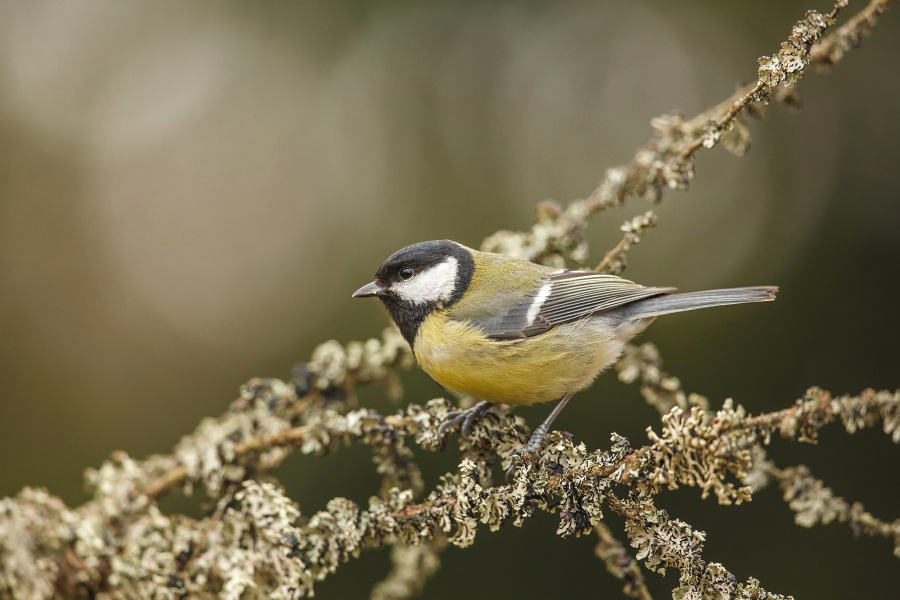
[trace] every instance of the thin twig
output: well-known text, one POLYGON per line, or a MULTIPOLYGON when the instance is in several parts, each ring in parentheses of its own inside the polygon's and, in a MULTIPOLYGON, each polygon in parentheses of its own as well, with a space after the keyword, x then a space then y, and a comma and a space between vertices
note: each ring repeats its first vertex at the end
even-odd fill
POLYGON ((812 48, 810 52, 811 64, 819 68, 829 68, 841 59, 845 51, 859 46, 871 27, 875 25, 879 16, 886 11, 892 0, 871 0, 865 8, 849 19, 846 23, 823 39, 818 45, 812 48))

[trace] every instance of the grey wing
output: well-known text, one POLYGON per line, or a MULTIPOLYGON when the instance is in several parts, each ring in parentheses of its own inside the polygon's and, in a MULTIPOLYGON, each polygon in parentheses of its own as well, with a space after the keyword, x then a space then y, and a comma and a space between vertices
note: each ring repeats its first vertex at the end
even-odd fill
POLYGON ((472 323, 481 327, 490 338, 497 340, 522 340, 545 332, 555 326, 609 310, 638 300, 667 293, 675 288, 645 287, 616 276, 586 271, 573 271, 565 270, 548 276, 538 288, 523 302, 500 315, 472 323))

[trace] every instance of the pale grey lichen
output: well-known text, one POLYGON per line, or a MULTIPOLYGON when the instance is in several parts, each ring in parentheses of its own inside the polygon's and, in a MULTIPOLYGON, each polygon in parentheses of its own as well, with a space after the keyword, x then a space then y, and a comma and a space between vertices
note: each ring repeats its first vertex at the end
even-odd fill
POLYGON ((379 381, 387 385, 389 393, 397 398, 402 392, 393 371, 393 367, 410 367, 414 359, 408 345, 396 328, 392 327, 384 330, 381 340, 372 338, 364 342, 351 342, 344 346, 334 340, 323 343, 315 349, 312 359, 306 366, 313 386, 320 390, 327 390, 331 388, 352 389, 357 384, 379 381))
POLYGON ((656 466, 648 475, 648 481, 655 485, 664 485, 671 489, 677 489, 679 484, 700 488, 704 499, 711 492, 715 493, 720 504, 741 503, 750 499, 752 490, 746 486, 736 487, 725 477, 730 476, 739 481, 746 477, 752 465, 748 441, 741 431, 732 428, 747 416, 742 407, 733 408, 730 398, 714 416, 694 406, 688 414, 678 406, 662 417, 664 428, 659 436, 649 426, 646 433, 653 444, 649 451, 654 454, 656 466), (735 435, 728 435, 728 431, 735 431, 735 435))
MULTIPOLYGON (((742 118, 734 118, 722 134, 720 140, 724 148, 736 156, 744 156, 749 150, 751 143, 751 134, 749 128, 742 118)), ((783 97, 779 95, 779 99, 783 104, 787 104, 787 97, 783 97)))
POLYGON ((889 522, 878 519, 866 511, 861 503, 857 502, 850 503, 834 494, 822 481, 813 477, 808 467, 801 465, 784 469, 769 468, 777 479, 790 508, 795 511, 795 522, 802 527, 811 527, 817 524, 827 525, 835 520, 848 523, 855 535, 866 535, 893 538, 895 556, 900 557, 900 519, 889 522))
POLYGON ((825 37, 821 42, 811 49, 811 63, 822 70, 826 70, 839 61, 847 51, 859 47, 864 37, 868 35, 870 30, 876 23, 879 16, 886 10, 892 0, 870 0, 868 5, 839 28, 825 37))
POLYGON ((782 43, 779 53, 772 57, 764 56, 759 59, 759 70, 758 79, 761 84, 772 89, 783 82, 788 88, 796 85, 802 75, 804 70, 811 60, 810 48, 820 40, 834 23, 837 16, 848 4, 848 0, 838 0, 830 13, 824 15, 816 11, 808 11, 805 18, 795 24, 787 41, 782 43))
POLYGON ((588 249, 584 234, 585 223, 598 212, 623 205, 628 197, 644 198, 655 203, 661 201, 664 190, 686 190, 696 174, 693 157, 700 147, 712 148, 721 143, 730 151, 741 157, 750 147, 750 130, 742 120, 742 114, 761 115, 760 107, 773 97, 793 107, 796 96, 784 92, 785 86, 794 86, 810 63, 821 65, 838 61, 842 52, 871 27, 879 14, 885 10, 887 0, 873 0, 868 7, 835 33, 826 35, 848 1, 837 0, 832 11, 824 15, 812 10, 793 29, 776 56, 759 58, 758 82, 740 88, 731 98, 689 120, 676 111, 656 118, 650 122, 657 134, 654 139, 636 152, 630 164, 608 169, 600 183, 587 198, 572 202, 564 208, 549 200, 538 205, 536 222, 530 231, 522 232, 501 231, 487 238, 481 246, 482 250, 502 253, 559 267, 565 266, 566 261, 581 264, 588 257, 588 249))
POLYGON ((598 272, 604 272, 617 275, 623 272, 627 266, 625 253, 630 247, 639 243, 647 230, 657 225, 658 220, 656 214, 652 211, 648 211, 643 214, 634 217, 623 224, 620 229, 624 234, 623 239, 611 250, 605 256, 599 265, 594 269, 598 272))
MULTIPOLYGON (((765 444, 774 433, 803 440, 830 421, 841 420, 849 430, 895 418, 900 406, 900 393, 866 391, 862 395, 836 397, 814 388, 792 408, 753 417, 727 402, 717 413, 673 408, 660 435, 651 434, 651 443, 638 449, 616 435, 610 449, 591 451, 555 431, 539 465, 525 460, 508 485, 493 485, 484 473, 489 455, 508 465, 526 437, 514 418, 500 413, 479 422, 471 439, 459 442, 465 453, 459 467, 419 501, 414 489, 393 487, 371 498, 366 510, 341 497, 308 518, 261 469, 255 477, 223 487, 214 513, 202 519, 162 515, 152 497, 136 489, 146 464, 156 469, 155 459, 143 463, 118 454, 92 475, 94 499, 78 509, 70 509, 48 494, 30 489, 0 503, 0 583, 26 598, 43 598, 49 589, 73 596, 80 590, 115 590, 115 597, 261 597, 298 598, 312 594, 315 584, 366 549, 387 544, 417 545, 438 536, 459 547, 470 546, 482 526, 494 532, 506 521, 521 525, 538 510, 559 513, 559 535, 578 536, 594 531, 608 509, 626 518, 627 534, 638 558, 653 570, 678 569, 680 598, 744 597, 745 590, 773 599, 750 581, 742 588, 722 566, 701 560, 704 535, 653 505, 659 486, 670 482, 715 492, 721 501, 743 500, 750 491, 733 486, 746 473, 750 456, 744 446, 765 444)), ((426 449, 432 449, 440 415, 447 413, 447 403, 441 399, 384 418, 371 410, 353 410, 341 415, 332 408, 316 408, 317 426, 298 425, 289 436, 234 442, 236 462, 276 442, 287 449, 301 449, 305 433, 331 444, 355 442, 374 446, 398 445, 413 437, 426 449)), ((900 524, 879 521, 854 504, 841 503, 799 471, 774 472, 785 488, 804 525, 835 519, 848 521, 856 533, 899 537, 900 524)), ((284 390, 284 386, 268 383, 266 390, 284 390)))
POLYGON ((69 538, 71 524, 77 521, 72 511, 58 498, 41 489, 25 488, 14 498, 0 499, 0 595, 19 595, 24 598, 49 598, 53 596, 57 577, 69 538))
POLYGON ((675 600, 722 600, 745 597, 772 600, 785 600, 792 597, 769 593, 759 588, 757 580, 751 579, 745 584, 740 584, 734 576, 719 563, 708 563, 701 559, 705 534, 677 519, 672 519, 663 511, 651 509, 643 511, 641 520, 630 520, 626 527, 632 547, 637 549, 636 560, 642 560, 648 569, 664 574, 670 567, 679 571, 679 586, 672 592, 675 600))
POLYGON ((572 203, 565 211, 553 201, 548 200, 537 204, 535 224, 530 231, 517 233, 508 231, 500 231, 487 238, 480 247, 484 251, 501 253, 519 258, 558 267, 565 267, 565 259, 580 263, 588 257, 588 246, 584 236, 584 230, 587 218, 580 203, 572 203))

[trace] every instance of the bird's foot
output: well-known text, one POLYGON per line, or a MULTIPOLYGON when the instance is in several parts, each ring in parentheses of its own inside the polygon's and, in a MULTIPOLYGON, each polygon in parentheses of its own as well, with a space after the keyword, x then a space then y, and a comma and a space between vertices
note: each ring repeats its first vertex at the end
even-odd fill
POLYGON ((522 464, 523 460, 528 460, 537 465, 539 461, 538 455, 538 451, 548 439, 549 435, 549 423, 545 420, 533 433, 529 439, 525 447, 515 451, 510 456, 512 460, 511 465, 504 476, 507 482, 522 464))
POLYGON ((523 464, 526 460, 536 465, 538 459, 536 455, 523 448, 515 451, 510 454, 511 463, 509 468, 505 471, 505 479, 506 483, 509 483, 511 479, 523 464))
POLYGON ((535 429, 524 448, 517 451, 512 454, 512 464, 505 474, 507 482, 520 465, 525 455, 529 456, 534 464, 538 463, 537 452, 546 441, 548 439, 551 425, 574 395, 574 393, 570 393, 561 398, 560 400, 545 420, 535 429))
POLYGON ((474 425, 487 411, 493 404, 486 401, 481 401, 468 409, 455 411, 450 412, 438 428, 437 433, 438 439, 443 439, 444 434, 451 428, 456 426, 460 426, 460 433, 463 438, 468 438, 474 425))

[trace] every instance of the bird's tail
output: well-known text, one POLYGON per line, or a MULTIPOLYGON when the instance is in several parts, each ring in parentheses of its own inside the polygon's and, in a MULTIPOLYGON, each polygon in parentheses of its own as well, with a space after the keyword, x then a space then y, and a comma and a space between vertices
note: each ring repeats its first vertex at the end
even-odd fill
POLYGON ((627 319, 637 319, 660 316, 666 314, 716 306, 755 302, 772 301, 779 288, 772 286, 750 287, 713 290, 667 295, 643 299, 629 304, 623 307, 627 319))

